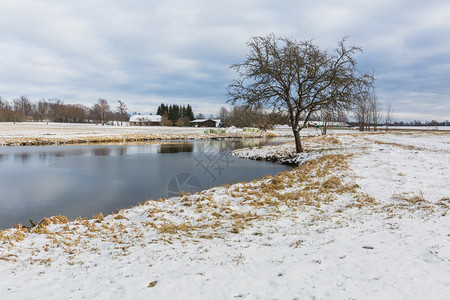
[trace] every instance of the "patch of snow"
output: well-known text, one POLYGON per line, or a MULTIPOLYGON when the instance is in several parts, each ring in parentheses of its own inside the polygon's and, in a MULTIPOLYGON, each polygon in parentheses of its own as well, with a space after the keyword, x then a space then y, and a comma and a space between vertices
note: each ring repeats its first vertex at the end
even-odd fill
MULTIPOLYGON (((210 189, 198 194, 148 202, 102 219, 49 225, 47 234, 30 233, 11 244, 5 236, 17 234, 15 228, 1 233, 0 238, 0 299, 71 298, 108 299, 114 298, 189 299, 308 299, 315 298, 338 299, 447 299, 450 292, 450 264, 449 163, 448 147, 450 135, 429 135, 416 136, 388 134, 348 134, 307 139, 304 146, 318 157, 331 152, 351 154, 349 169, 327 175, 343 177, 348 184, 357 186, 360 193, 374 197, 378 202, 368 205, 356 205, 350 193, 336 195, 336 200, 315 205, 290 206, 286 204, 251 206, 248 199, 254 191, 257 200, 264 186, 270 191, 272 178, 210 189), (424 201, 415 204, 391 196, 402 193, 421 194, 424 201), (164 226, 175 229, 182 225, 199 229, 190 231, 159 233, 164 226), (244 196, 235 195, 235 190, 252 186, 244 196), (235 231, 230 230, 245 221, 250 225, 235 231), (214 217, 211 212, 228 218, 214 217)), ((259 149, 243 150, 243 157, 262 156, 284 158, 293 152, 293 143, 259 149)), ((299 181, 281 192, 288 193, 304 188, 303 182, 299 181)))

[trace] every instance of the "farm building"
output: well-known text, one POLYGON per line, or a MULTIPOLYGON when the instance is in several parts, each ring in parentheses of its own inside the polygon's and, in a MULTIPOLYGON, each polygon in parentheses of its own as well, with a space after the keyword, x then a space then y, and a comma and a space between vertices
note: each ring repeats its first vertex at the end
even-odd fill
POLYGON ((130 122, 130 126, 160 126, 161 124, 161 116, 157 115, 133 115, 132 117, 131 115, 129 122, 130 122))
MULTIPOLYGON (((349 127, 349 125, 345 122, 327 122, 326 126, 327 125, 329 127, 349 127)), ((323 127, 325 123, 322 121, 309 121, 307 124, 308 127, 323 127)))
MULTIPOLYGON (((330 127, 350 127, 348 126, 350 125, 345 122, 327 122, 327 126, 330 127)), ((308 121, 306 125, 306 127, 322 127, 324 126, 324 122, 322 121, 308 121)), ((276 124, 278 125, 274 125, 274 129, 278 129, 278 130, 282 129, 287 130, 287 129, 292 130, 292 127, 288 125, 282 125, 276 124)), ((304 121, 302 119, 300 122, 301 126, 302 125, 304 121)))
POLYGON ((191 121, 191 125, 195 127, 219 127, 220 123, 221 123, 221 119, 198 119, 191 121))

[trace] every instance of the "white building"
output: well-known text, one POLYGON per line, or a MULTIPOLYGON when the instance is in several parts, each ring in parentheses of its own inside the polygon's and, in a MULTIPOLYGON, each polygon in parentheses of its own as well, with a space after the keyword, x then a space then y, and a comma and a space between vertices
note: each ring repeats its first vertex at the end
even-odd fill
POLYGON ((129 122, 130 122, 130 126, 160 126, 161 124, 161 116, 157 115, 133 115, 132 117, 131 115, 129 122))

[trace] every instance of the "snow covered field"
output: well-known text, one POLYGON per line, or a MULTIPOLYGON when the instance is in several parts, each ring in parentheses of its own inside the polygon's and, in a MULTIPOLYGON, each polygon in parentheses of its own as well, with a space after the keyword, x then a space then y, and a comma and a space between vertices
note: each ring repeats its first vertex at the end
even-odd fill
POLYGON ((67 137, 94 136, 113 135, 136 134, 145 134, 150 132, 158 134, 179 134, 183 133, 188 134, 194 134, 203 133, 204 129, 191 127, 164 127, 156 126, 152 127, 144 126, 115 126, 90 124, 68 123, 55 123, 35 122, 26 122, 22 123, 0 123, 0 137, 46 137, 50 136, 67 137))
POLYGON ((234 152, 241 157, 300 162, 301 166, 275 176, 249 182, 214 188, 200 193, 150 202, 105 217, 98 215, 90 220, 77 220, 69 222, 62 216, 45 220, 30 232, 26 229, 12 229, 0 232, 0 299, 72 298, 105 299, 447 299, 450 292, 450 230, 449 199, 450 133, 423 133, 345 134, 305 138, 304 143, 308 153, 299 155, 293 154, 293 143, 234 152))
MULTIPOLYGON (((430 131, 441 130, 448 131, 450 130, 450 126, 389 126, 389 129, 392 130, 399 130, 406 131, 411 130, 415 131, 418 130, 423 131, 421 130, 430 131)), ((378 127, 380 130, 384 130, 385 128, 385 126, 380 126, 378 127)))
MULTIPOLYGON (((93 124, 79 124, 31 122, 29 123, 0 123, 0 146, 29 145, 75 144, 92 143, 131 142, 157 140, 192 139, 207 139, 211 138, 212 134, 204 134, 205 128, 185 127, 139 126, 104 126, 93 124)), ((235 132, 237 133, 221 134, 230 137, 259 137, 265 134, 257 132, 235 132)))

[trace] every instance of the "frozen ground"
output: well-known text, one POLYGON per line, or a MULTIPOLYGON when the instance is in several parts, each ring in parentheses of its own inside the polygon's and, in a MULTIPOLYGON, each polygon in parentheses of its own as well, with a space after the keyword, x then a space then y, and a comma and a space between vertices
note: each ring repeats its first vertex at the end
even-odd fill
MULTIPOLYGON (((139 126, 104 126, 93 124, 75 124, 57 123, 31 122, 29 123, 0 123, 0 146, 29 145, 68 144, 91 143, 128 142, 158 140, 187 139, 208 139, 216 134, 204 134, 205 128, 185 127, 139 126)), ((239 137, 259 137, 265 135, 264 133, 254 132, 234 132, 236 133, 222 134, 218 136, 239 137)))
POLYGON ((251 182, 215 188, 196 194, 149 202, 106 217, 99 215, 90 220, 67 221, 62 217, 45 220, 30 233, 25 229, 11 229, 0 233, 0 299, 70 298, 107 299, 403 299, 447 299, 450 292, 450 248, 449 183, 450 133, 431 134, 427 133, 391 134, 346 134, 306 138, 304 142, 309 154, 300 157, 292 154, 293 144, 238 152, 234 155, 249 157, 269 157, 284 156, 303 165, 290 171, 251 182))
MULTIPOLYGON (((399 130, 406 131, 411 130, 430 131, 441 130, 448 131, 450 130, 450 126, 389 126, 389 129, 399 130)), ((380 131, 381 130, 385 129, 385 126, 379 126, 380 131)))
POLYGON ((142 126, 104 126, 93 124, 61 123, 30 122, 28 123, 0 123, 0 137, 4 138, 11 137, 17 137, 21 138, 32 137, 58 137, 65 138, 91 136, 119 135, 134 134, 146 134, 150 133, 161 134, 198 134, 203 133, 204 129, 200 128, 188 127, 184 128, 178 127, 164 127, 156 126, 152 127, 142 126))

